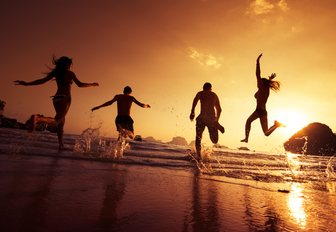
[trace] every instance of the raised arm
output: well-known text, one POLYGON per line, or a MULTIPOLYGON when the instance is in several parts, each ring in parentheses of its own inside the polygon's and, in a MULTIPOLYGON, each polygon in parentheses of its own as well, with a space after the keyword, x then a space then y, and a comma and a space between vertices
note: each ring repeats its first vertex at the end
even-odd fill
POLYGON ((99 84, 95 82, 93 83, 84 83, 79 80, 73 72, 71 72, 73 76, 73 78, 72 76, 74 82, 75 82, 78 87, 88 87, 99 86, 99 84))
POLYGON ((146 108, 151 108, 149 104, 145 104, 140 102, 133 97, 134 98, 132 98, 134 103, 141 107, 146 108))
POLYGON ((256 63, 256 74, 258 88, 262 83, 261 78, 260 63, 260 59, 262 56, 262 52, 258 57, 256 63))
POLYGON ((116 101, 117 101, 117 96, 115 96, 112 100, 108 101, 103 104, 92 108, 91 110, 92 112, 101 108, 104 107, 108 106, 112 104, 116 101))
POLYGON ((194 119, 195 115, 195 108, 197 104, 200 99, 199 93, 198 92, 193 100, 191 111, 190 115, 189 117, 191 121, 194 119))
POLYGON ((15 85, 31 86, 32 85, 39 85, 43 84, 48 81, 52 79, 53 77, 53 75, 49 74, 45 77, 40 79, 39 79, 29 82, 18 80, 14 81, 15 85))

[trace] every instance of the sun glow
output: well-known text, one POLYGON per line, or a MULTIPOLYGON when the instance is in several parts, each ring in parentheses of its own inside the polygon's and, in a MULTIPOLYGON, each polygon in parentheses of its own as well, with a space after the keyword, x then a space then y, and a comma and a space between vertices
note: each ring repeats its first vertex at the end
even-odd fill
POLYGON ((292 135, 296 133, 296 132, 300 130, 308 124, 308 116, 298 111, 292 110, 279 110, 278 112, 274 112, 274 119, 280 122, 285 125, 284 129, 282 131, 288 135, 292 135))

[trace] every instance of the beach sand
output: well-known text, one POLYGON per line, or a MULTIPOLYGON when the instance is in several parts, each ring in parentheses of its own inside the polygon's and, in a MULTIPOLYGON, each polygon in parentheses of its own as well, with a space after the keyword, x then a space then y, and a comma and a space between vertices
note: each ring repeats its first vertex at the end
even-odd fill
POLYGON ((84 160, 55 156, 43 156, 15 154, 6 153, 3 144, 0 156, 0 231, 128 231, 289 231, 335 231, 336 199, 335 193, 323 191, 312 191, 303 184, 299 183, 290 183, 286 185, 287 192, 278 192, 282 185, 268 187, 273 183, 261 183, 257 181, 250 183, 246 181, 233 181, 223 177, 214 178, 209 176, 200 174, 197 168, 186 168, 151 166, 131 164, 122 164, 110 162, 99 162, 88 159, 84 160))

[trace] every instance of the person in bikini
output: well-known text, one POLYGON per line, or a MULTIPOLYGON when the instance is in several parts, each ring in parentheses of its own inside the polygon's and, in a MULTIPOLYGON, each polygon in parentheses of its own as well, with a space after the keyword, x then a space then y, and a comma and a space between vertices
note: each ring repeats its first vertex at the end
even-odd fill
POLYGON ((285 126, 279 122, 275 120, 272 127, 268 128, 268 120, 266 108, 266 103, 268 99, 270 93, 270 89, 276 92, 276 91, 280 90, 280 82, 272 80, 276 77, 276 73, 272 73, 268 78, 262 78, 260 68, 260 58, 263 56, 260 54, 257 59, 256 64, 256 74, 258 91, 255 93, 254 97, 256 98, 257 104, 256 109, 248 118, 245 125, 245 138, 240 142, 244 142, 248 143, 250 131, 251 129, 251 125, 253 121, 259 118, 263 132, 264 132, 265 136, 268 136, 274 132, 274 130, 281 126, 285 126))
POLYGON ((134 131, 133 124, 134 122, 130 115, 131 107, 133 102, 139 106, 143 108, 150 108, 150 105, 146 104, 144 104, 135 99, 135 97, 131 96, 132 91, 131 87, 127 86, 123 89, 123 94, 121 94, 115 95, 113 99, 104 103, 104 104, 94 107, 91 110, 92 112, 99 109, 103 107, 109 106, 115 102, 117 102, 117 111, 118 113, 116 118, 115 121, 116 126, 119 133, 119 139, 121 136, 126 137, 130 137, 132 140, 134 137, 134 131))
POLYGON ((203 85, 203 91, 198 92, 195 97, 192 104, 191 112, 189 117, 191 121, 195 118, 195 108, 199 100, 200 101, 201 107, 200 113, 196 120, 196 135, 195 146, 196 150, 197 158, 201 158, 201 141, 203 132, 206 126, 208 129, 209 133, 212 143, 217 144, 218 140, 218 129, 222 133, 226 132, 225 131, 224 127, 220 125, 218 121, 222 112, 219 99, 216 93, 212 92, 212 85, 208 82, 203 85))
POLYGON ((71 86, 73 82, 79 87, 85 87, 98 86, 98 83, 83 83, 76 77, 75 73, 70 70, 72 63, 72 59, 66 56, 63 56, 57 59, 53 56, 53 63, 55 67, 43 78, 29 82, 18 80, 14 81, 16 85, 30 86, 35 85, 40 85, 45 83, 50 80, 55 79, 57 84, 57 90, 54 96, 52 96, 53 101, 53 105, 57 115, 53 118, 34 115, 33 123, 34 122, 32 130, 34 131, 37 123, 42 122, 57 127, 57 133, 59 146, 59 150, 65 149, 63 142, 63 138, 65 119, 67 113, 71 104, 71 86))

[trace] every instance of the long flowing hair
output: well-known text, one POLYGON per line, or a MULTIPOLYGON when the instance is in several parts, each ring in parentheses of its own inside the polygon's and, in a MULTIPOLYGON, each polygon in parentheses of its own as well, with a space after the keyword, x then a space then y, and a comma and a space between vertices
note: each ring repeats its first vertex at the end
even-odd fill
POLYGON ((50 70, 50 72, 48 72, 48 75, 51 75, 55 77, 57 81, 62 81, 64 76, 67 71, 69 67, 72 63, 72 59, 66 56, 63 56, 57 59, 55 56, 53 56, 52 61, 54 68, 49 68, 50 70))
POLYGON ((268 79, 264 78, 262 78, 263 83, 271 89, 276 92, 280 90, 280 83, 279 81, 275 81, 273 80, 276 76, 275 72, 274 74, 273 72, 269 77, 268 79))
POLYGON ((280 82, 279 81, 269 80, 269 85, 270 89, 271 89, 276 92, 280 90, 280 82))

